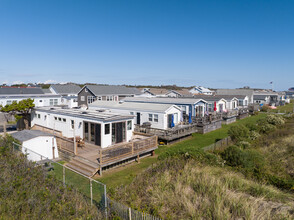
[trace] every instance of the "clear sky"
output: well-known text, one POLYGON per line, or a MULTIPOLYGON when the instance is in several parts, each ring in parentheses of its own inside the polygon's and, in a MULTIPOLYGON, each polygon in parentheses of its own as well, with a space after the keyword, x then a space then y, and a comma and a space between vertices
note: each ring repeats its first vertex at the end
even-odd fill
POLYGON ((35 0, 0 0, 0 83, 6 82, 11 83, 18 81, 25 82, 43 82, 47 81, 83 83, 87 82, 117 84, 150 84, 154 85, 175 84, 183 86, 200 85, 218 88, 232 88, 244 86, 271 88, 269 82, 273 80, 275 89, 284 90, 294 86, 294 0, 205 0, 201 1, 177 0, 35 0))

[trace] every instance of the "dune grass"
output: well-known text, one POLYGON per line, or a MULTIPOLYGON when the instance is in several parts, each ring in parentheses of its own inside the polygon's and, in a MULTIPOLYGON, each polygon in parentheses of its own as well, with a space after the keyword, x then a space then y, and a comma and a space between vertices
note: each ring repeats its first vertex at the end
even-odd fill
MULTIPOLYGON (((110 171, 104 173, 102 177, 97 177, 97 180, 106 184, 110 192, 116 187, 123 185, 127 185, 131 183, 136 176, 141 173, 147 168, 153 164, 157 162, 157 157, 169 151, 180 149, 186 149, 190 148, 194 149, 198 148, 202 148, 211 144, 220 139, 227 137, 227 132, 231 125, 223 125, 220 129, 210 132, 206 134, 200 134, 194 133, 191 138, 171 145, 165 146, 160 146, 155 152, 156 156, 141 159, 139 164, 135 163, 110 171)), ((261 114, 249 117, 238 121, 232 124, 241 124, 256 123, 256 121, 266 116, 266 114, 261 113, 261 114)))
POLYGON ((241 174, 233 172, 225 168, 203 165, 194 160, 176 159, 173 158, 160 162, 155 166, 138 175, 130 185, 116 190, 116 199, 133 207, 150 213, 165 219, 268 219, 290 219, 294 217, 293 212, 294 208, 293 203, 293 195, 285 193, 271 186, 262 185, 247 179, 241 174))

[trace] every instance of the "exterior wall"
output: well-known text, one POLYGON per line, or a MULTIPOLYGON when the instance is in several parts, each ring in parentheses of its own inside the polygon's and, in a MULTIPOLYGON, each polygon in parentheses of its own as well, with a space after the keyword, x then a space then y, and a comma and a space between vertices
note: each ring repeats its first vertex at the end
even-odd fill
POLYGON ((237 99, 233 99, 231 100, 227 100, 227 102, 226 106, 227 110, 232 110, 237 108, 238 106, 238 100, 237 99), (235 103, 235 107, 234 109, 234 105, 235 103))
MULTIPOLYGON (((102 148, 110 146, 112 141, 111 138, 112 129, 110 127, 110 134, 105 136, 105 124, 111 124, 112 122, 106 122, 90 119, 79 117, 75 117, 71 116, 45 112, 36 110, 32 113, 31 126, 38 125, 52 129, 62 132, 62 135, 68 138, 73 138, 74 136, 78 136, 84 139, 84 122, 90 122, 94 123, 101 124, 101 146, 102 148), (71 120, 74 120, 74 125, 75 129, 72 129, 71 120), (57 120, 54 120, 56 116, 57 120), (40 118, 37 116, 40 115, 40 118)), ((131 140, 134 128, 133 124, 134 124, 133 118, 128 120, 114 121, 112 123, 121 122, 126 122, 127 127, 127 121, 132 121, 132 129, 126 132, 126 141, 131 140)))
POLYGON ((78 96, 78 104, 79 106, 84 105, 86 105, 87 107, 88 103, 88 96, 95 96, 90 90, 84 87, 79 93, 78 96))
MULTIPOLYGON (((53 106, 51 105, 50 104, 50 99, 54 99, 57 100, 57 105, 60 105, 61 103, 61 97, 60 96, 56 97, 36 97, 31 99, 34 99, 34 103, 36 107, 53 106)), ((18 102, 22 100, 30 98, 31 97, 20 97, 16 98, 12 97, 6 97, 8 98, 4 98, 0 99, 0 105, 4 106, 10 103, 8 102, 10 101, 16 101, 18 102)))
MULTIPOLYGON (((58 158, 58 150, 56 140, 54 137, 50 136, 40 136, 23 142, 23 146, 37 153, 50 159, 57 158, 58 158), (54 148, 54 158, 53 155, 53 146, 54 148)), ((40 156, 36 155, 38 154, 30 153, 28 150, 28 159, 33 161, 37 161, 41 160, 40 156)), ((23 153, 26 153, 24 148, 22 149, 23 153)))
POLYGON ((248 107, 249 101, 249 99, 247 95, 244 99, 239 99, 239 101, 238 106, 248 107))
POLYGON ((66 97, 63 97, 61 99, 61 104, 66 105, 70 108, 78 107, 78 97, 74 96, 69 97, 71 96, 64 98, 66 97))
POLYGON ((151 123, 151 127, 154 128, 162 129, 166 129, 168 128, 167 117, 168 117, 167 114, 178 114, 177 118, 177 122, 176 124, 180 123, 181 117, 181 111, 174 107, 169 109, 166 113, 159 112, 153 111, 140 111, 121 109, 113 109, 98 107, 91 107, 91 109, 105 109, 110 112, 126 114, 133 115, 135 115, 135 124, 137 121, 137 113, 140 112, 140 124, 141 126, 144 122, 148 122, 151 123), (154 120, 154 116, 155 114, 158 115, 158 122, 157 122, 154 120), (149 114, 152 114, 152 121, 149 121, 149 114))

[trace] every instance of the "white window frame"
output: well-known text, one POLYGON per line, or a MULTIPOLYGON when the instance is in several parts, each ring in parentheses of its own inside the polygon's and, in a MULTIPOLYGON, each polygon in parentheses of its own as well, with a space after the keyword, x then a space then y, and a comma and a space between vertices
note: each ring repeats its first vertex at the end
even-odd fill
POLYGON ((159 122, 159 118, 158 114, 154 114, 153 116, 153 120, 156 124, 157 123, 159 122))
POLYGON ((106 101, 113 101, 113 96, 106 96, 106 101))
POLYGON ((95 100, 96 102, 96 97, 94 96, 87 96, 87 103, 90 104, 94 102, 95 100))
POLYGON ((80 99, 81 101, 85 101, 85 96, 81 96, 80 99))
POLYGON ((153 114, 148 114, 148 121, 152 122, 153 120, 153 114))

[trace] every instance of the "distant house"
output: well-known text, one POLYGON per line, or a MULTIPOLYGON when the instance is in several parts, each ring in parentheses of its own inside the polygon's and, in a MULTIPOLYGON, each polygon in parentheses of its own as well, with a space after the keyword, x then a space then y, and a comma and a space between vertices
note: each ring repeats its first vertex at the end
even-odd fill
POLYGON ((270 96, 268 95, 254 95, 254 103, 261 105, 269 105, 270 103, 270 96))
POLYGON ((58 150, 55 137, 51 134, 43 132, 44 131, 34 130, 24 130, 11 134, 13 138, 14 138, 21 142, 23 147, 22 150, 23 153, 26 154, 28 159, 34 161, 39 161, 43 160, 47 158, 49 159, 53 159, 58 158, 58 150), (28 150, 24 149, 27 148, 28 150))
POLYGON ((228 101, 221 96, 217 96, 201 95, 195 95, 194 98, 198 99, 202 99, 206 101, 207 103, 207 111, 210 112, 214 112, 214 111, 218 112, 222 112, 227 111, 227 103, 228 101), (216 110, 215 108, 216 106, 216 110))
POLYGON ((209 95, 213 95, 214 93, 213 91, 207 88, 200 86, 196 86, 189 90, 190 93, 194 95, 198 94, 209 95))
MULTIPOLYGON (((247 96, 248 98, 248 104, 253 104, 254 102, 253 96, 254 94, 254 89, 217 89, 216 91, 216 95, 220 95, 220 96, 224 95, 237 96, 247 96)), ((247 98, 246 99, 247 101, 247 98)))
POLYGON ((162 88, 144 88, 140 91, 142 92, 142 96, 141 94, 140 97, 178 97, 176 98, 183 97, 192 97, 192 95, 189 91, 188 89, 184 89, 170 90, 162 88))
POLYGON ((87 105, 97 100, 100 101, 119 101, 124 98, 127 97, 133 97, 133 96, 141 94, 141 92, 137 89, 123 86, 105 85, 86 85, 79 91, 78 96, 78 104, 79 106, 84 105, 89 106, 87 105))
POLYGON ((181 119, 181 110, 178 106, 171 104, 149 103, 130 103, 122 101, 118 102, 96 101, 88 105, 89 109, 96 110, 104 110, 107 112, 135 115, 135 123, 139 125, 150 124, 152 128, 165 129, 170 128, 180 123, 181 119))
POLYGON ((61 104, 64 105, 66 105, 71 108, 73 107, 77 107, 78 105, 78 94, 81 89, 81 87, 77 85, 73 84, 52 84, 49 89, 52 93, 53 94, 57 94, 62 96, 61 100, 61 104))
POLYGON ((166 104, 175 105, 179 107, 180 108, 183 115, 189 115, 199 117, 203 117, 206 111, 207 105, 207 101, 206 101, 202 99, 190 98, 179 98, 159 97, 150 98, 146 97, 129 97, 124 99, 125 102, 134 103, 155 103, 166 104))
POLYGON ((43 90, 40 88, 36 88, 28 87, 24 88, 20 87, 1 87, 0 90, 0 105, 4 106, 10 104, 14 101, 18 101, 16 102, 29 98, 34 99, 34 103, 36 107, 47 106, 53 106, 60 105, 61 103, 61 97, 60 95, 52 94, 45 94, 43 90))

